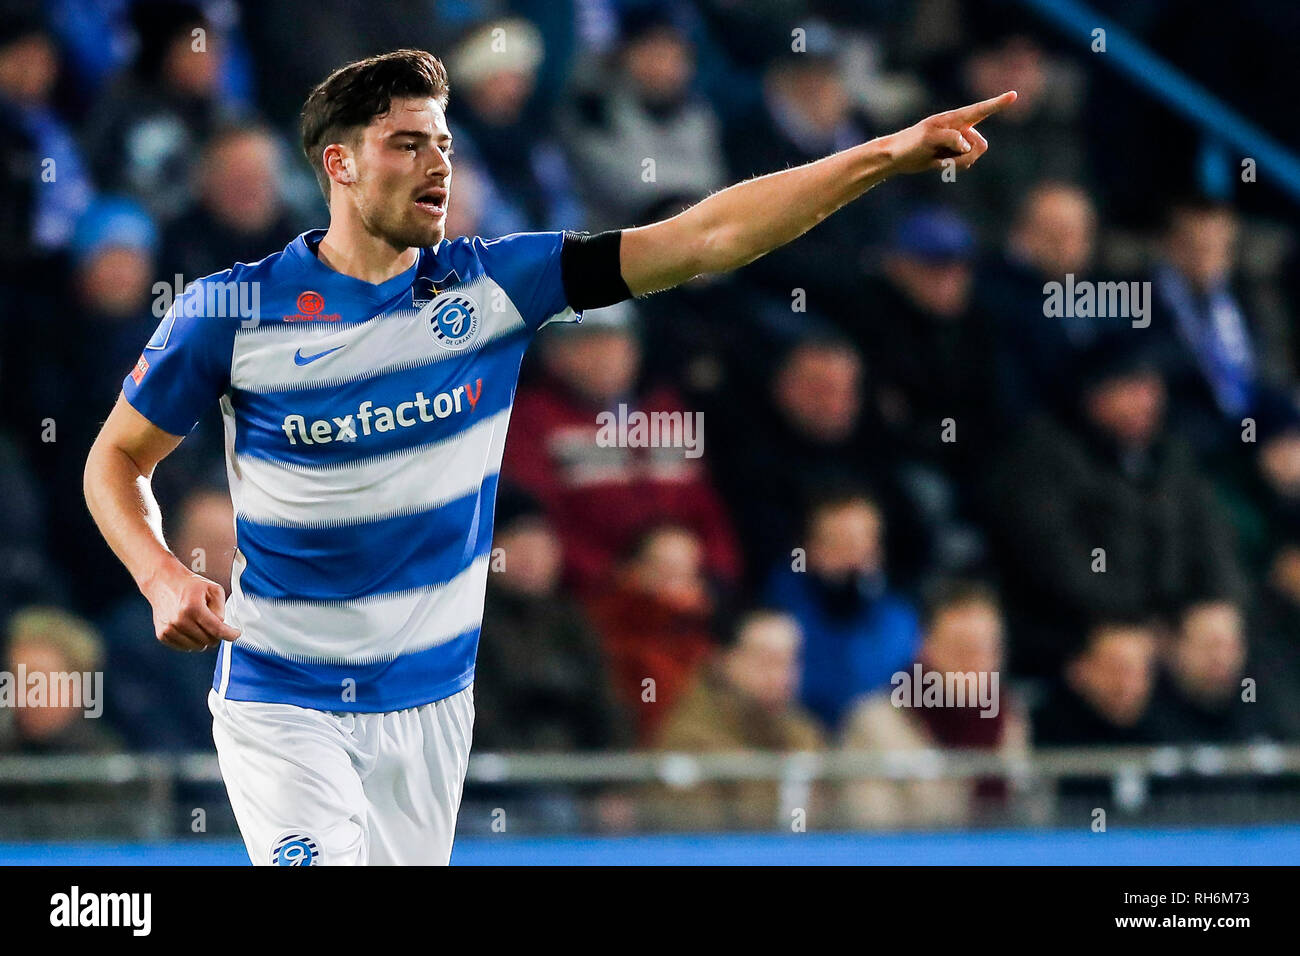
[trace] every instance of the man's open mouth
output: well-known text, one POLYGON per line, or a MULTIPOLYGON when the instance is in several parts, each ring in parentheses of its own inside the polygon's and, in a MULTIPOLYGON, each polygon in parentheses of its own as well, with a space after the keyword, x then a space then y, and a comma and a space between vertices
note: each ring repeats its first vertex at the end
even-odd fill
POLYGON ((424 191, 415 197, 415 204, 428 213, 435 215, 445 215, 447 199, 447 190, 443 188, 435 188, 424 191))

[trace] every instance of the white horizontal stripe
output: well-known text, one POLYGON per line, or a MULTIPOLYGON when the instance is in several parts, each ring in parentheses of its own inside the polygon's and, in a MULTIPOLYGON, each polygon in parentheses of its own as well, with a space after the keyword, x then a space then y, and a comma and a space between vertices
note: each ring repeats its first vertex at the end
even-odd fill
POLYGON ((471 343, 461 351, 450 350, 437 343, 428 327, 428 319, 415 309, 395 310, 384 317, 340 326, 322 322, 270 323, 235 334, 231 374, 231 387, 255 393, 336 386, 471 353, 491 342, 526 327, 522 317, 504 290, 487 276, 454 288, 454 293, 466 295, 476 303, 479 327, 471 343), (295 364, 295 354, 301 348, 306 357, 337 349, 305 365, 295 364))
POLYGON ((270 600, 244 594, 236 581, 231 599, 229 617, 243 632, 236 644, 304 663, 371 664, 437 646, 481 625, 490 555, 485 555, 447 584, 355 601, 327 603, 270 600))
POLYGON ((481 486, 484 476, 499 472, 511 410, 507 408, 440 442, 331 467, 314 468, 252 456, 235 456, 240 479, 232 487, 233 504, 239 516, 263 524, 304 527, 350 524, 427 510, 468 494, 481 486))

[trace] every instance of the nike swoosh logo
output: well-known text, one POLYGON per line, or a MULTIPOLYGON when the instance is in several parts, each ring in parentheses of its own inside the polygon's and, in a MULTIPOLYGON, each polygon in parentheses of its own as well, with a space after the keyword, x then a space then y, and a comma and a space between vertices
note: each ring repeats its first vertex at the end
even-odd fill
POLYGON ((338 351, 347 346, 340 346, 309 356, 304 356, 300 347, 296 352, 293 358, 296 365, 300 366, 304 366, 334 352, 338 351))

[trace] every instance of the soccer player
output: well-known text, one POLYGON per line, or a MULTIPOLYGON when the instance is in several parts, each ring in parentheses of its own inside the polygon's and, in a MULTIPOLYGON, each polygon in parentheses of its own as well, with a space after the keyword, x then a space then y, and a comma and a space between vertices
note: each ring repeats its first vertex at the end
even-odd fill
POLYGON ((975 125, 1015 100, 1015 92, 946 113, 811 163, 731 186, 665 222, 595 235, 565 232, 447 240, 444 224, 452 178, 447 75, 439 60, 425 51, 403 50, 345 65, 310 93, 302 113, 302 144, 329 205, 329 228, 306 231, 280 252, 199 280, 176 299, 131 372, 87 459, 84 494, 97 524, 152 606, 157 639, 170 648, 193 652, 219 647, 210 702, 221 769, 248 853, 255 864, 447 863, 472 739, 474 666, 490 554, 497 477, 522 355, 535 334, 552 321, 579 321, 582 312, 744 265, 797 237, 892 174, 972 165, 988 147, 975 125), (150 476, 214 401, 221 407, 238 542, 229 601, 219 585, 191 571, 166 545, 150 476))

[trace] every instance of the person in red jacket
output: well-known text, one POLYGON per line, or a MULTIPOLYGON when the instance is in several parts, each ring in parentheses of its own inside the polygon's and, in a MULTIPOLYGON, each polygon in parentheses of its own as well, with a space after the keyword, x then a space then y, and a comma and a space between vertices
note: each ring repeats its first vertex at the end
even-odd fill
POLYGON ((544 372, 537 384, 519 389, 512 416, 511 435, 503 463, 503 477, 540 500, 562 538, 566 560, 566 584, 587 599, 607 584, 614 562, 651 526, 671 521, 699 535, 709 576, 724 586, 734 585, 740 574, 739 548, 730 520, 703 464, 704 435, 701 415, 684 408, 676 392, 667 387, 637 389, 641 354, 628 307, 590 312, 579 327, 555 329, 540 342, 544 372), (656 416, 660 412, 659 447, 645 447, 654 439, 654 430, 637 431, 635 426, 656 416))
POLYGON ((646 746, 654 740, 662 721, 714 651, 716 643, 712 626, 716 605, 702 571, 702 547, 699 538, 685 527, 663 524, 648 530, 635 544, 612 586, 589 603, 590 618, 600 633, 618 697, 636 721, 638 741, 646 746))

